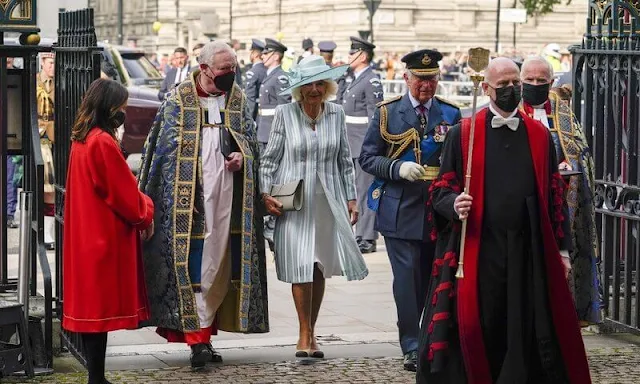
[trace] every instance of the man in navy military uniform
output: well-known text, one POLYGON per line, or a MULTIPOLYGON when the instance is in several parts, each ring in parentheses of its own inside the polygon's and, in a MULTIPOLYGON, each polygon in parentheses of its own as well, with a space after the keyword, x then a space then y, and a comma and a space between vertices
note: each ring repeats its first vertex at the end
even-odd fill
POLYGON ((416 371, 420 319, 425 301, 436 243, 431 241, 426 212, 429 185, 438 175, 442 145, 449 127, 459 122, 461 115, 458 107, 435 96, 440 73, 438 63, 443 57, 438 51, 422 50, 407 54, 402 58, 407 70, 404 77, 409 92, 403 96, 380 103, 369 126, 359 159, 363 170, 376 176, 368 192, 368 205, 376 211, 376 228, 384 237, 394 277, 393 289, 397 310, 400 342, 404 357, 404 369, 416 371))
POLYGON ((348 58, 352 72, 352 78, 346 80, 346 86, 342 95, 342 104, 346 116, 347 134, 351 151, 355 166, 355 176, 358 201, 358 206, 361 216, 356 226, 356 236, 361 252, 366 253, 375 252, 378 233, 374 230, 375 222, 375 212, 367 208, 367 191, 374 178, 371 174, 363 171, 357 160, 360 155, 360 151, 369 123, 375 112, 377 103, 383 101, 383 88, 379 77, 370 66, 374 53, 375 45, 361 38, 351 37, 351 45, 348 58))
POLYGON ((265 44, 261 41, 256 39, 252 39, 251 51, 250 52, 251 68, 246 73, 246 79, 245 92, 251 113, 254 120, 255 121, 258 115, 260 87, 267 73, 267 69, 262 61, 262 53, 265 48, 265 44))
POLYGON ((282 60, 287 49, 287 47, 275 40, 267 38, 263 54, 263 63, 267 69, 267 73, 260 88, 259 95, 259 104, 260 104, 257 136, 263 150, 268 140, 276 106, 283 104, 291 103, 291 95, 279 96, 280 92, 289 87, 288 78, 281 66, 282 60))
MULTIPOLYGON (((265 149, 269 138, 271 127, 275 113, 275 108, 279 105, 291 102, 291 95, 280 96, 279 93, 283 90, 289 87, 289 83, 288 78, 281 66, 281 62, 288 47, 275 40, 267 38, 262 58, 264 64, 267 69, 266 75, 260 87, 259 96, 259 104, 257 136, 261 153, 265 149)), ((266 215, 265 220, 264 236, 273 251, 273 233, 275 226, 275 217, 266 215)))
MULTIPOLYGON (((334 51, 337 47, 336 43, 332 41, 322 41, 318 43, 318 47, 320 54, 325 60, 326 64, 331 67, 333 67, 333 59, 334 51)), ((332 95, 326 100, 335 103, 337 102, 337 92, 336 95, 332 95)))

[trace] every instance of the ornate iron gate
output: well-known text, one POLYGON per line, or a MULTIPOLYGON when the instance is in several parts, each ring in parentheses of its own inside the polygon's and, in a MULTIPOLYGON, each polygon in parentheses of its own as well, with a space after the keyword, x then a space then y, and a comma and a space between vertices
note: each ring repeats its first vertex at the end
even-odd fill
MULTIPOLYGON (((64 204, 67 169, 71 144, 70 140, 72 127, 83 96, 92 82, 100 76, 100 49, 97 45, 97 41, 94 25, 94 9, 85 9, 78 11, 59 13, 58 44, 53 48, 56 55, 55 82, 55 143, 53 151, 55 176, 56 258, 56 293, 58 309, 58 316, 62 316, 64 303, 63 280, 63 248, 64 204)), ((79 335, 66 331, 62 331, 62 344, 80 361, 86 365, 86 360, 83 355, 82 344, 79 335)))
POLYGON ((587 28, 581 46, 573 48, 573 105, 576 116, 580 117, 592 151, 595 163, 596 193, 595 199, 601 259, 603 263, 602 285, 604 294, 605 325, 608 329, 640 332, 640 305, 638 291, 640 284, 640 175, 638 155, 640 148, 640 17, 638 0, 590 0, 587 28))

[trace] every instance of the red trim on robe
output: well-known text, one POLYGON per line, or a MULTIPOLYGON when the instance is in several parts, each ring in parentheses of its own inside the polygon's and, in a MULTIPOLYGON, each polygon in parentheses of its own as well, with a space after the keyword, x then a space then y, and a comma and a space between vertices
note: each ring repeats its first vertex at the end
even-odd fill
POLYGON ((212 335, 218 335, 217 321, 217 317, 210 327, 203 328, 199 331, 187 332, 183 332, 159 327, 156 329, 156 333, 167 340, 170 343, 186 343, 190 346, 195 344, 210 343, 212 335))
POLYGON ((427 210, 427 222, 432 223, 432 227, 430 235, 432 241, 437 241, 437 227, 433 219, 433 211, 431 207, 433 198, 433 191, 437 188, 449 188, 456 193, 460 193, 460 187, 457 181, 457 176, 455 172, 447 172, 447 173, 440 175, 437 180, 431 183, 430 187, 428 192, 429 198, 426 204, 427 210))
MULTIPOLYGON (((585 351, 571 294, 564 274, 564 270, 549 214, 549 191, 551 187, 549 177, 549 132, 543 125, 522 113, 521 115, 527 129, 538 193, 540 212, 541 230, 543 237, 545 264, 547 276, 547 287, 553 324, 570 383, 575 384, 591 383, 590 374, 585 351)), ((484 194, 484 164, 487 108, 477 113, 473 147, 471 177, 469 194, 474 197, 474 204, 468 219, 464 266, 465 277, 457 281, 458 292, 457 309, 460 340, 469 384, 491 384, 492 380, 482 334, 478 295, 478 262, 482 225, 484 194)), ((463 119, 461 136, 463 163, 465 170, 469 143, 470 119, 463 119)))

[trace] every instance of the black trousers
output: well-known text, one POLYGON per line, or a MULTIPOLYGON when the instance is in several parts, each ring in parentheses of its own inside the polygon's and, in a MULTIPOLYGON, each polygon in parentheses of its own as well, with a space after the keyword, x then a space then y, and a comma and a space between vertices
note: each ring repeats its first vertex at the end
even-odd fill
POLYGON ((105 376, 105 365, 107 341, 107 332, 102 333, 85 333, 81 334, 82 338, 85 356, 87 360, 87 366, 89 379, 88 384, 103 384, 107 383, 105 376))

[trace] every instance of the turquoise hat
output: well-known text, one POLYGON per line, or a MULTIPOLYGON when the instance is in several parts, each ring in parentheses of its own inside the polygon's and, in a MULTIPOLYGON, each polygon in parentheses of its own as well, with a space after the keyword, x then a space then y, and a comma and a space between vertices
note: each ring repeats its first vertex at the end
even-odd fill
POLYGON ((322 80, 334 80, 339 78, 346 72, 349 67, 348 64, 336 67, 331 67, 327 65, 323 57, 316 55, 311 55, 302 59, 296 66, 291 68, 290 72, 285 72, 288 77, 290 86, 279 93, 279 95, 285 95, 290 94, 292 90, 301 86, 322 80))

